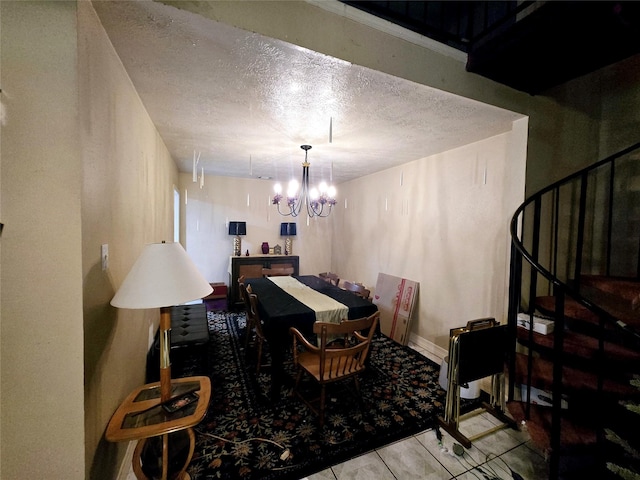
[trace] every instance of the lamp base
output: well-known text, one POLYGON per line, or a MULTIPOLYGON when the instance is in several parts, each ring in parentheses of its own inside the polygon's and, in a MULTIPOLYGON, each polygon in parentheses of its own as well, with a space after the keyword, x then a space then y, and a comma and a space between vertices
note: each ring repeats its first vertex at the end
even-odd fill
POLYGON ((292 253, 292 241, 290 237, 286 237, 288 238, 285 238, 285 252, 284 250, 285 255, 291 255, 292 253))
POLYGON ((241 238, 240 236, 236 236, 234 237, 233 246, 233 255, 236 256, 240 256, 241 254, 241 238))

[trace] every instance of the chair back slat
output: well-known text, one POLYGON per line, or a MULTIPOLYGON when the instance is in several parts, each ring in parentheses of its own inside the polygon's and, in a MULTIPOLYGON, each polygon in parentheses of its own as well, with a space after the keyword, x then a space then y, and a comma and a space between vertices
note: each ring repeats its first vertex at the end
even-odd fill
POLYGON ((262 325, 258 309, 258 298, 256 294, 252 293, 248 294, 250 303, 250 307, 247 313, 252 320, 256 329, 257 333, 260 337, 264 337, 262 329, 262 325))
POLYGON ((366 299, 370 299, 370 290, 360 284, 355 283, 348 281, 343 281, 343 289, 344 289, 353 293, 356 295, 366 299))
MULTIPOLYGON (((240 291, 240 295, 246 310, 248 311, 250 307, 250 303, 248 293, 248 289, 250 289, 250 285, 246 285, 243 281, 238 281, 238 286, 240 291)), ((241 280, 244 280, 244 277, 240 277, 243 279, 241 280)))

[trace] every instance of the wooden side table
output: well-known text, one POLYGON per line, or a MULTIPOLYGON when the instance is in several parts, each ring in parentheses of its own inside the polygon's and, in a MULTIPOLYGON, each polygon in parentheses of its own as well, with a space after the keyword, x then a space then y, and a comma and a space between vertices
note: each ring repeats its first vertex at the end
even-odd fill
POLYGON ((192 457, 195 445, 195 436, 191 427, 197 425, 205 416, 209 403, 211 391, 211 386, 209 378, 205 376, 197 376, 175 379, 171 379, 172 398, 188 392, 197 392, 198 400, 171 413, 167 412, 161 404, 160 381, 144 385, 136 389, 128 395, 113 415, 107 427, 105 436, 108 441, 116 442, 130 440, 138 440, 132 462, 134 472, 139 480, 148 480, 141 467, 141 456, 146 440, 151 437, 162 436, 162 480, 168 480, 169 471, 169 434, 187 429, 189 441, 189 451, 183 468, 175 475, 175 479, 186 480, 190 478, 186 471, 192 457))

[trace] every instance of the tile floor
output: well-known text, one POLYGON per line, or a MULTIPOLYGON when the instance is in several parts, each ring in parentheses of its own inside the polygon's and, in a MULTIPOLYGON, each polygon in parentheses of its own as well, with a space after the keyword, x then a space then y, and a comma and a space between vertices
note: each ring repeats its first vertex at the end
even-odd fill
MULTIPOLYGON (((540 480, 547 479, 547 463, 542 453, 533 446, 525 428, 521 431, 505 428, 484 436, 473 442, 472 447, 459 456, 452 452, 454 441, 446 432, 442 431, 442 446, 449 450, 444 452, 436 437, 435 430, 431 429, 339 464, 300 480, 410 480, 414 479, 427 480, 453 479, 460 480, 488 480, 509 479, 540 480)), ((485 412, 465 419, 460 422, 460 431, 468 437, 487 430, 499 422, 492 416, 485 412)), ((434 357, 415 345, 410 346, 440 365, 441 359, 434 357)), ((124 478, 128 480, 137 480, 131 469, 124 478)))

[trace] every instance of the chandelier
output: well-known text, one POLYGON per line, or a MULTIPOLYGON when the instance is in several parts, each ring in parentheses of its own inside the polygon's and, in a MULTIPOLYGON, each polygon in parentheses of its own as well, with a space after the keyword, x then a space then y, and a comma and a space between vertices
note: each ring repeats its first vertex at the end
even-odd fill
POLYGON ((336 204, 336 189, 332 186, 327 186, 326 182, 321 182, 317 188, 313 187, 309 187, 309 164, 307 160, 308 151, 312 148, 310 145, 301 145, 301 149, 305 150, 305 159, 303 163, 302 184, 301 188, 296 180, 290 180, 286 196, 286 207, 288 211, 281 211, 281 202, 284 197, 282 194, 282 188, 280 184, 276 184, 274 188, 275 192, 272 203, 277 206, 278 212, 284 216, 288 216, 297 217, 303 210, 304 203, 308 217, 325 217, 329 215, 332 207, 336 204))

